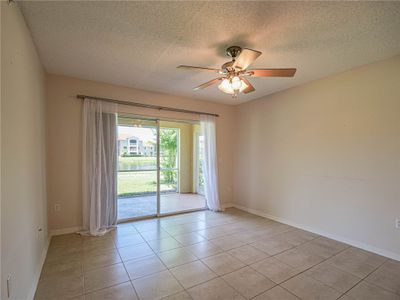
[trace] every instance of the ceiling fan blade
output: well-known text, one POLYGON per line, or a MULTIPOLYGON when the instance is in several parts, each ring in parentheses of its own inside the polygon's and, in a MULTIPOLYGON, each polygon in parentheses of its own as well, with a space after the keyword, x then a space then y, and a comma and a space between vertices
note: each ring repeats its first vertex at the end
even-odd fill
POLYGON ((184 65, 180 65, 176 68, 191 70, 198 71, 206 71, 211 72, 218 73, 221 71, 218 69, 212 68, 200 67, 184 65))
POLYGON ((255 91, 255 89, 248 79, 243 77, 241 77, 241 80, 245 82, 247 86, 246 89, 245 88, 242 92, 245 94, 255 91))
POLYGON ((214 79, 209 81, 198 86, 193 89, 193 90, 197 90, 206 88, 212 85, 217 83, 223 79, 224 78, 216 78, 214 79))
POLYGON ((296 71, 296 69, 294 68, 288 68, 286 69, 262 69, 248 70, 248 73, 255 77, 293 77, 296 71))
POLYGON ((236 59, 233 64, 232 67, 237 68, 244 70, 258 58, 262 53, 262 52, 246 48, 244 48, 236 59))

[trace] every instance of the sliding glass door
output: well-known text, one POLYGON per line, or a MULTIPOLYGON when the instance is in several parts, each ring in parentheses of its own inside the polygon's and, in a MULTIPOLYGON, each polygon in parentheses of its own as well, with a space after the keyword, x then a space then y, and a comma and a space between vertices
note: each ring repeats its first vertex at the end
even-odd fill
POLYGON ((119 116, 118 122, 118 219, 121 220, 162 215, 205 208, 206 204, 202 189, 201 158, 201 140, 199 140, 199 125, 186 122, 176 122, 135 118, 127 116, 119 116))
POLYGON ((157 120, 151 120, 137 119, 125 117, 118 117, 118 181, 117 185, 118 201, 118 219, 121 220, 142 217, 154 216, 158 214, 157 197, 158 185, 157 140, 158 124, 157 120))

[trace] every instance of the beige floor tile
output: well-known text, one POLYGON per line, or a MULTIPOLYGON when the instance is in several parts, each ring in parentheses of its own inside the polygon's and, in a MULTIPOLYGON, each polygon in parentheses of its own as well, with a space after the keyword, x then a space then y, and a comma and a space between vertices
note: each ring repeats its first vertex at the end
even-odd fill
POLYGON ((46 262, 50 263, 53 262, 58 262, 63 261, 66 259, 70 261, 80 259, 82 255, 82 246, 67 246, 65 247, 49 248, 47 254, 46 258, 46 262))
POLYGON ((326 285, 307 276, 303 274, 301 274, 290 279, 282 284, 281 285, 286 289, 297 296, 302 299, 325 299, 323 300, 337 299, 342 294, 326 285))
POLYGON ((178 235, 186 234, 192 232, 203 230, 205 227, 204 223, 199 221, 200 222, 188 223, 182 224, 165 228, 165 229, 169 234, 173 236, 178 235))
POLYGON ((247 231, 232 232, 235 234, 235 237, 244 243, 248 244, 259 240, 263 238, 263 233, 259 231, 249 231, 245 230, 247 231))
POLYGON ((114 241, 115 241, 116 246, 119 248, 132 245, 136 245, 142 243, 146 242, 145 241, 140 234, 136 233, 132 233, 134 234, 119 236, 115 237, 114 241))
POLYGON ((283 241, 285 241, 295 246, 297 246, 310 241, 318 237, 318 235, 299 229, 293 229, 275 236, 274 237, 283 241))
POLYGON ((365 280, 370 283, 378 286, 394 293, 400 294, 400 262, 392 260, 388 260, 379 268, 367 277, 365 280))
POLYGON ((41 276, 41 280, 48 278, 60 277, 71 276, 81 276, 83 272, 82 268, 82 264, 81 261, 77 261, 73 260, 74 261, 64 260, 60 260, 59 262, 49 263, 45 263, 43 266, 41 276))
POLYGON ((246 244, 244 243, 232 235, 231 235, 229 236, 228 236, 221 238, 212 239, 211 242, 215 245, 226 251, 231 249, 240 247, 246 244))
POLYGON ((68 234, 64 235, 52 236, 50 243, 49 248, 64 247, 72 247, 81 246, 82 244, 82 236, 78 234, 68 234))
POLYGON ((108 266, 115 264, 122 262, 121 261, 120 257, 116 249, 111 249, 115 251, 108 253, 92 256, 85 256, 83 263, 83 268, 85 272, 98 268, 108 266))
POLYGON ((194 232, 186 234, 173 236, 175 239, 183 245, 186 246, 206 241, 206 239, 200 235, 195 232, 194 232))
POLYGON ((88 294, 85 295, 85 300, 134 300, 138 299, 131 283, 130 282, 126 282, 121 284, 100 290, 96 292, 88 294))
POLYGON ((327 263, 322 263, 306 271, 305 274, 313 278, 322 282, 336 290, 342 293, 346 292, 358 283, 361 280, 355 276, 336 268, 332 265, 327 263))
POLYGON ((277 259, 301 271, 303 271, 314 266, 315 265, 323 261, 325 259, 324 258, 315 254, 309 252, 305 249, 294 248, 294 249, 289 250, 275 256, 277 259))
POLYGON ((77 234, 69 234, 67 235, 62 235, 52 236, 49 243, 49 247, 48 251, 50 251, 50 249, 65 248, 71 248, 69 247, 76 248, 81 248, 83 244, 83 239, 81 235, 77 234))
POLYGON ((256 248, 270 255, 275 255, 282 252, 287 250, 293 248, 294 246, 286 241, 278 239, 279 238, 274 237, 270 237, 270 238, 260 240, 253 243, 251 245, 256 248))
POLYGON ((63 277, 58 277, 50 278, 40 281, 35 295, 35 299, 40 300, 66 299, 78 296, 83 294, 83 277, 79 276, 67 276, 63 277))
POLYGON ((164 300, 192 300, 192 297, 185 291, 181 292, 180 292, 176 294, 175 294, 162 298, 164 300))
POLYGON ((127 271, 131 280, 132 280, 145 276, 151 275, 151 274, 166 270, 166 268, 159 258, 155 255, 154 255, 143 258, 136 259, 134 260, 126 261, 124 264, 127 271))
POLYGON ((252 299, 257 300, 296 300, 300 299, 286 290, 279 286, 277 286, 273 288, 254 298, 252 299))
POLYGON ((354 300, 354 299, 346 295, 342 295, 339 299, 338 297, 338 300, 354 300))
POLYGON ((166 296, 175 294, 183 290, 182 286, 178 282, 171 274, 169 271, 164 271, 155 274, 137 279, 132 282, 135 289, 140 299, 159 299, 166 296))
POLYGON ((265 259, 254 264, 250 265, 250 267, 267 277, 276 283, 280 283, 300 273, 300 271, 272 257, 265 259))
POLYGON ((165 230, 161 229, 160 230, 156 230, 148 231, 140 233, 144 240, 149 241, 171 237, 165 230))
POLYGON ((153 250, 149 247, 147 243, 143 243, 143 244, 134 245, 121 248, 118 249, 120 255, 122 260, 125 261, 139 258, 152 255, 154 254, 153 250))
POLYGON ((114 241, 114 240, 111 235, 107 235, 107 237, 105 236, 99 237, 95 237, 88 239, 84 240, 83 245, 82 247, 84 251, 87 251, 95 249, 99 249, 114 248, 116 247, 114 241))
POLYGON ((118 254, 118 252, 117 248, 96 248, 94 249, 83 251, 83 262, 86 258, 100 255, 108 255, 112 256, 113 255, 118 254))
POLYGON ((129 281, 129 277, 123 265, 124 264, 116 264, 106 267, 100 268, 84 273, 85 287, 85 293, 89 293, 94 291, 108 287, 128 281, 129 281))
POLYGON ((159 220, 144 220, 146 221, 136 222, 134 224, 135 229, 140 233, 148 232, 149 231, 162 230, 161 226, 158 221, 159 220))
POLYGON ((293 230, 294 228, 287 225, 276 222, 271 222, 261 227, 261 229, 259 226, 258 230, 262 231, 262 236, 261 234, 260 239, 264 239, 267 238, 281 234, 290 230, 293 230))
POLYGON ((213 272, 205 265, 200 261, 197 261, 186 264, 170 269, 171 273, 175 276, 185 289, 186 289, 217 277, 217 275, 213 272))
POLYGON ((325 259, 327 259, 337 254, 344 249, 348 247, 347 245, 343 248, 342 249, 341 245, 346 245, 338 242, 335 242, 338 244, 336 245, 332 242, 329 241, 329 239, 322 238, 318 238, 310 242, 300 245, 297 249, 322 257, 325 259))
POLYGON ((337 300, 353 300, 355 299, 348 297, 350 296, 345 295, 341 295, 343 296, 339 296, 341 297, 337 300))
POLYGON ((276 285, 276 284, 259 273, 249 267, 243 268, 223 276, 222 278, 243 296, 247 299, 252 298, 260 294, 276 285))
POLYGON ((111 231, 111 234, 114 238, 119 237, 126 236, 134 234, 137 234, 138 232, 135 228, 133 224, 134 223, 125 223, 123 224, 119 224, 117 228, 115 230, 111 231))
POLYGON ((327 262, 342 270, 361 278, 364 278, 385 262, 386 258, 363 250, 352 247, 346 250, 329 259, 327 262))
POLYGON ((202 260, 209 268, 217 274, 219 275, 223 275, 239 269, 245 266, 245 264, 240 261, 229 254, 227 253, 222 253, 214 256, 208 257, 202 260))
POLYGON ((212 280, 196 286, 188 290, 189 293, 194 300, 224 300, 222 299, 231 300, 238 300, 245 299, 238 292, 228 285, 225 281, 220 278, 217 278, 212 280))
POLYGON ((217 227, 210 227, 212 228, 207 228, 203 230, 198 231, 196 232, 207 239, 213 239, 221 237, 228 235, 227 231, 217 227))
POLYGON ((159 258, 160 258, 165 265, 169 268, 171 268, 187 263, 197 260, 197 257, 196 257, 187 250, 186 250, 182 248, 178 248, 176 249, 170 250, 158 253, 159 258))
POLYGON ((58 256, 53 256, 47 255, 45 260, 45 264, 49 264, 70 263, 77 263, 82 265, 83 263, 83 256, 82 252, 76 252, 78 253, 62 255, 58 256))
POLYGON ((334 255, 350 247, 349 245, 324 237, 319 237, 309 242, 310 244, 320 246, 321 250, 325 251, 330 255, 334 255))
POLYGON ((171 237, 167 237, 169 238, 160 239, 149 241, 148 242, 149 246, 156 252, 160 252, 174 249, 182 247, 182 243, 181 245, 178 241, 171 237))
POLYGON ((363 281, 349 291, 346 295, 353 299, 358 300, 399 300, 400 296, 378 287, 374 285, 368 283, 364 281, 363 281))
POLYGON ((185 248, 195 255, 195 256, 199 258, 203 258, 217 254, 223 252, 224 250, 219 247, 208 241, 204 241, 204 242, 199 243, 186 247, 185 248))
POLYGON ((263 259, 269 256, 269 255, 264 252, 257 249, 249 245, 246 245, 241 247, 229 250, 228 253, 230 254, 241 261, 245 264, 248 265, 254 263, 263 259))

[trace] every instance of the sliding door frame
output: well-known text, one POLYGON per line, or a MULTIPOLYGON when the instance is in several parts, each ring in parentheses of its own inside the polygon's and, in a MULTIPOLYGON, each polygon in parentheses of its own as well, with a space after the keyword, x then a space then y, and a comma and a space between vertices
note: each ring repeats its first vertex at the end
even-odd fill
POLYGON ((160 191, 160 173, 161 169, 160 162, 160 121, 161 120, 157 119, 157 162, 157 217, 160 217, 160 208, 161 210, 160 203, 161 198, 160 191))
MULTIPOLYGON (((160 149, 160 121, 172 122, 193 123, 188 121, 175 119, 171 120, 166 119, 149 117, 143 116, 127 113, 121 113, 116 117, 120 116, 133 119, 139 120, 143 120, 154 121, 156 124, 156 143, 157 147, 156 158, 157 168, 156 166, 157 176, 157 187, 156 191, 157 207, 156 214, 152 214, 148 215, 121 219, 117 220, 117 223, 122 223, 134 221, 150 219, 181 214, 184 213, 200 211, 207 210, 206 200, 204 207, 200 208, 190 209, 173 212, 161 213, 161 195, 160 180, 161 176, 160 149)), ((118 127, 118 121, 117 124, 118 127)))

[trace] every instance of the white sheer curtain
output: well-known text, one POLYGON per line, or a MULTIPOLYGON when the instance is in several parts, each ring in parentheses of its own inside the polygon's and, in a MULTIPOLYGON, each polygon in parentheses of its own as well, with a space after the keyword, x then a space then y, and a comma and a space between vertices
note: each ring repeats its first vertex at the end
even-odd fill
POLYGON ((117 106, 116 104, 85 98, 83 106, 83 160, 82 164, 83 194, 83 229, 80 234, 94 235, 95 236, 102 235, 111 230, 117 225, 117 194, 116 190, 117 178, 117 126, 116 121, 117 106))
POLYGON ((222 211, 219 199, 218 188, 218 172, 217 163, 216 140, 216 132, 215 117, 207 115, 201 115, 200 118, 201 135, 204 137, 204 161, 202 165, 205 184, 204 182, 205 196, 207 201, 207 205, 210 210, 215 211, 222 211))

